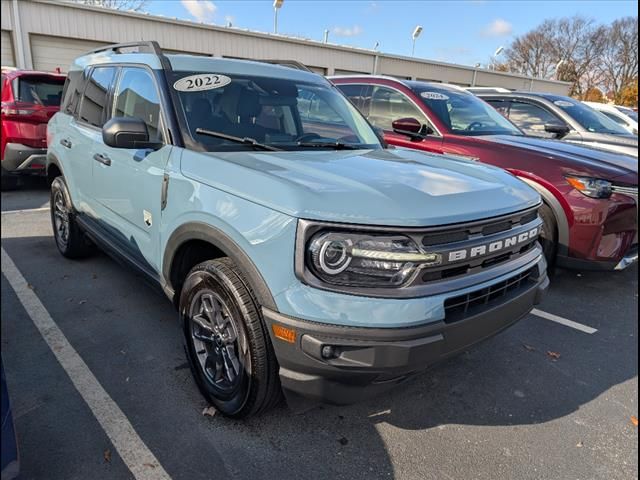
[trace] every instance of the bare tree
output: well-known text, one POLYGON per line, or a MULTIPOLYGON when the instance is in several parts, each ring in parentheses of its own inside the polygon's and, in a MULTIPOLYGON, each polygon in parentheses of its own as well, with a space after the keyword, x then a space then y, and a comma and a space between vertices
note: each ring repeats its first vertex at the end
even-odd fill
POLYGON ((571 95, 579 96, 600 82, 595 66, 602 54, 606 28, 595 25, 593 20, 577 16, 576 17, 547 20, 535 29, 515 39, 505 53, 510 70, 527 75, 545 78, 554 78, 572 83, 571 95))
POLYGON ((76 3, 79 3, 87 5, 96 6, 120 10, 124 10, 141 11, 147 3, 147 0, 72 0, 76 3))
POLYGON ((612 92, 616 101, 620 101, 624 89, 637 83, 638 75, 638 28, 637 17, 627 17, 622 19, 614 21, 606 31, 599 69, 603 77, 603 82, 608 91, 612 92))

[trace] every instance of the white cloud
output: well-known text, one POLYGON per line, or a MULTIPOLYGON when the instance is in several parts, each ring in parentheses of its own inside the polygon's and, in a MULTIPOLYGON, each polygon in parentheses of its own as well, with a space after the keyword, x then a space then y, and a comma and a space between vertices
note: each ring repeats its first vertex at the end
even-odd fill
POLYGON ((337 26, 332 28, 332 33, 337 36, 342 37, 351 37, 359 35, 363 32, 363 28, 358 25, 354 25, 353 27, 341 27, 337 26))
POLYGON ((208 0, 181 0, 181 3, 186 10, 197 20, 203 22, 209 22, 213 20, 213 17, 217 9, 216 5, 212 1, 208 0))
POLYGON ((498 18, 489 24, 482 32, 482 36, 492 37, 496 37, 507 36, 511 34, 513 30, 512 24, 502 19, 498 18))

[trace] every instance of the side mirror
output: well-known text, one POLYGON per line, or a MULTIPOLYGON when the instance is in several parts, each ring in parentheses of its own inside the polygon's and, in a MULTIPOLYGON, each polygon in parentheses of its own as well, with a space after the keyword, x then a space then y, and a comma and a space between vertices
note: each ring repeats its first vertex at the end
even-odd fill
POLYGON ((406 135, 414 139, 421 139, 425 137, 429 132, 428 127, 420 123, 417 119, 409 117, 410 118, 403 118, 392 121, 392 127, 394 132, 399 134, 406 135))
POLYGON ((561 138, 565 136, 570 132, 570 128, 566 125, 550 124, 546 124, 544 127, 545 132, 555 134, 557 135, 557 138, 561 138))
POLYGON ((102 131, 103 142, 110 147, 128 149, 151 149, 156 150, 162 147, 162 143, 158 141, 150 141, 147 126, 142 119, 133 117, 114 117, 104 124, 102 131))

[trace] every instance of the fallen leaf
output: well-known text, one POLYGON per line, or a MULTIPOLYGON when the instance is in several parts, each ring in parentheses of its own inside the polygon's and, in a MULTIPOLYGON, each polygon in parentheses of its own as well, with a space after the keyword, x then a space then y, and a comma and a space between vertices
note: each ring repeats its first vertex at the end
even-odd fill
POLYGON ((129 382, 130 378, 131 377, 126 377, 126 380, 124 381, 129 382))
POLYGON ((216 407, 210 406, 205 408, 204 408, 201 415, 208 416, 214 417, 217 412, 215 408, 216 407))
POLYGON ((638 427, 638 418, 635 416, 631 416, 630 418, 633 425, 637 427, 638 427))
POLYGON ((561 356, 561 354, 556 352, 551 351, 547 351, 547 355, 551 357, 552 359, 556 360, 560 358, 561 356))
POLYGON ((523 346, 526 350, 531 352, 536 351, 535 347, 525 344, 523 344, 523 346))
POLYGON ((84 300, 81 300, 77 303, 80 305, 82 305, 86 303, 88 301, 84 300))
POLYGON ((108 449, 103 452, 104 461, 105 460, 106 462, 110 462, 111 460, 112 455, 110 449, 108 449))
POLYGON ((343 444, 343 446, 348 444, 348 439, 344 437, 341 437, 338 441, 342 446, 343 444))
POLYGON ((144 466, 151 468, 156 468, 156 465, 155 464, 147 463, 143 463, 143 467, 144 466))
POLYGON ((582 448, 584 445, 582 441, 579 441, 576 446, 578 448, 582 448))
POLYGON ((32 290, 36 289, 35 288, 32 284, 28 283, 27 282, 27 287, 32 290))

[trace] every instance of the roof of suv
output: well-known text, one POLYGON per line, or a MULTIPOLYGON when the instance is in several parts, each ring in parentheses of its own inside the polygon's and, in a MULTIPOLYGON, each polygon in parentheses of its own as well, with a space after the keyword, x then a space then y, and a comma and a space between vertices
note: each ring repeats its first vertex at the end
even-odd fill
MULTIPOLYGON (((258 60, 231 59, 198 55, 178 54, 163 54, 169 62, 172 71, 198 71, 213 72, 223 74, 248 75, 265 77, 288 78, 293 80, 314 83, 323 83, 327 80, 319 74, 299 69, 294 67, 262 62, 258 60)), ((160 56, 152 53, 120 53, 108 50, 106 51, 90 52, 76 59, 70 70, 82 70, 88 66, 93 65, 111 63, 124 63, 145 65, 153 69, 164 69, 160 56)))
POLYGON ((382 80, 395 82, 403 85, 408 88, 413 89, 426 86, 464 93, 469 93, 465 88, 454 84, 435 82, 431 81, 411 80, 401 79, 390 76, 361 74, 363 75, 346 75, 332 76, 326 77, 332 80, 349 80, 353 79, 364 80, 364 83, 372 83, 376 80, 382 80))
POLYGON ((31 75, 48 76, 55 77, 63 79, 66 78, 66 75, 62 73, 41 71, 33 70, 19 69, 12 67, 2 67, 1 73, 10 79, 11 79, 25 75, 31 75))

